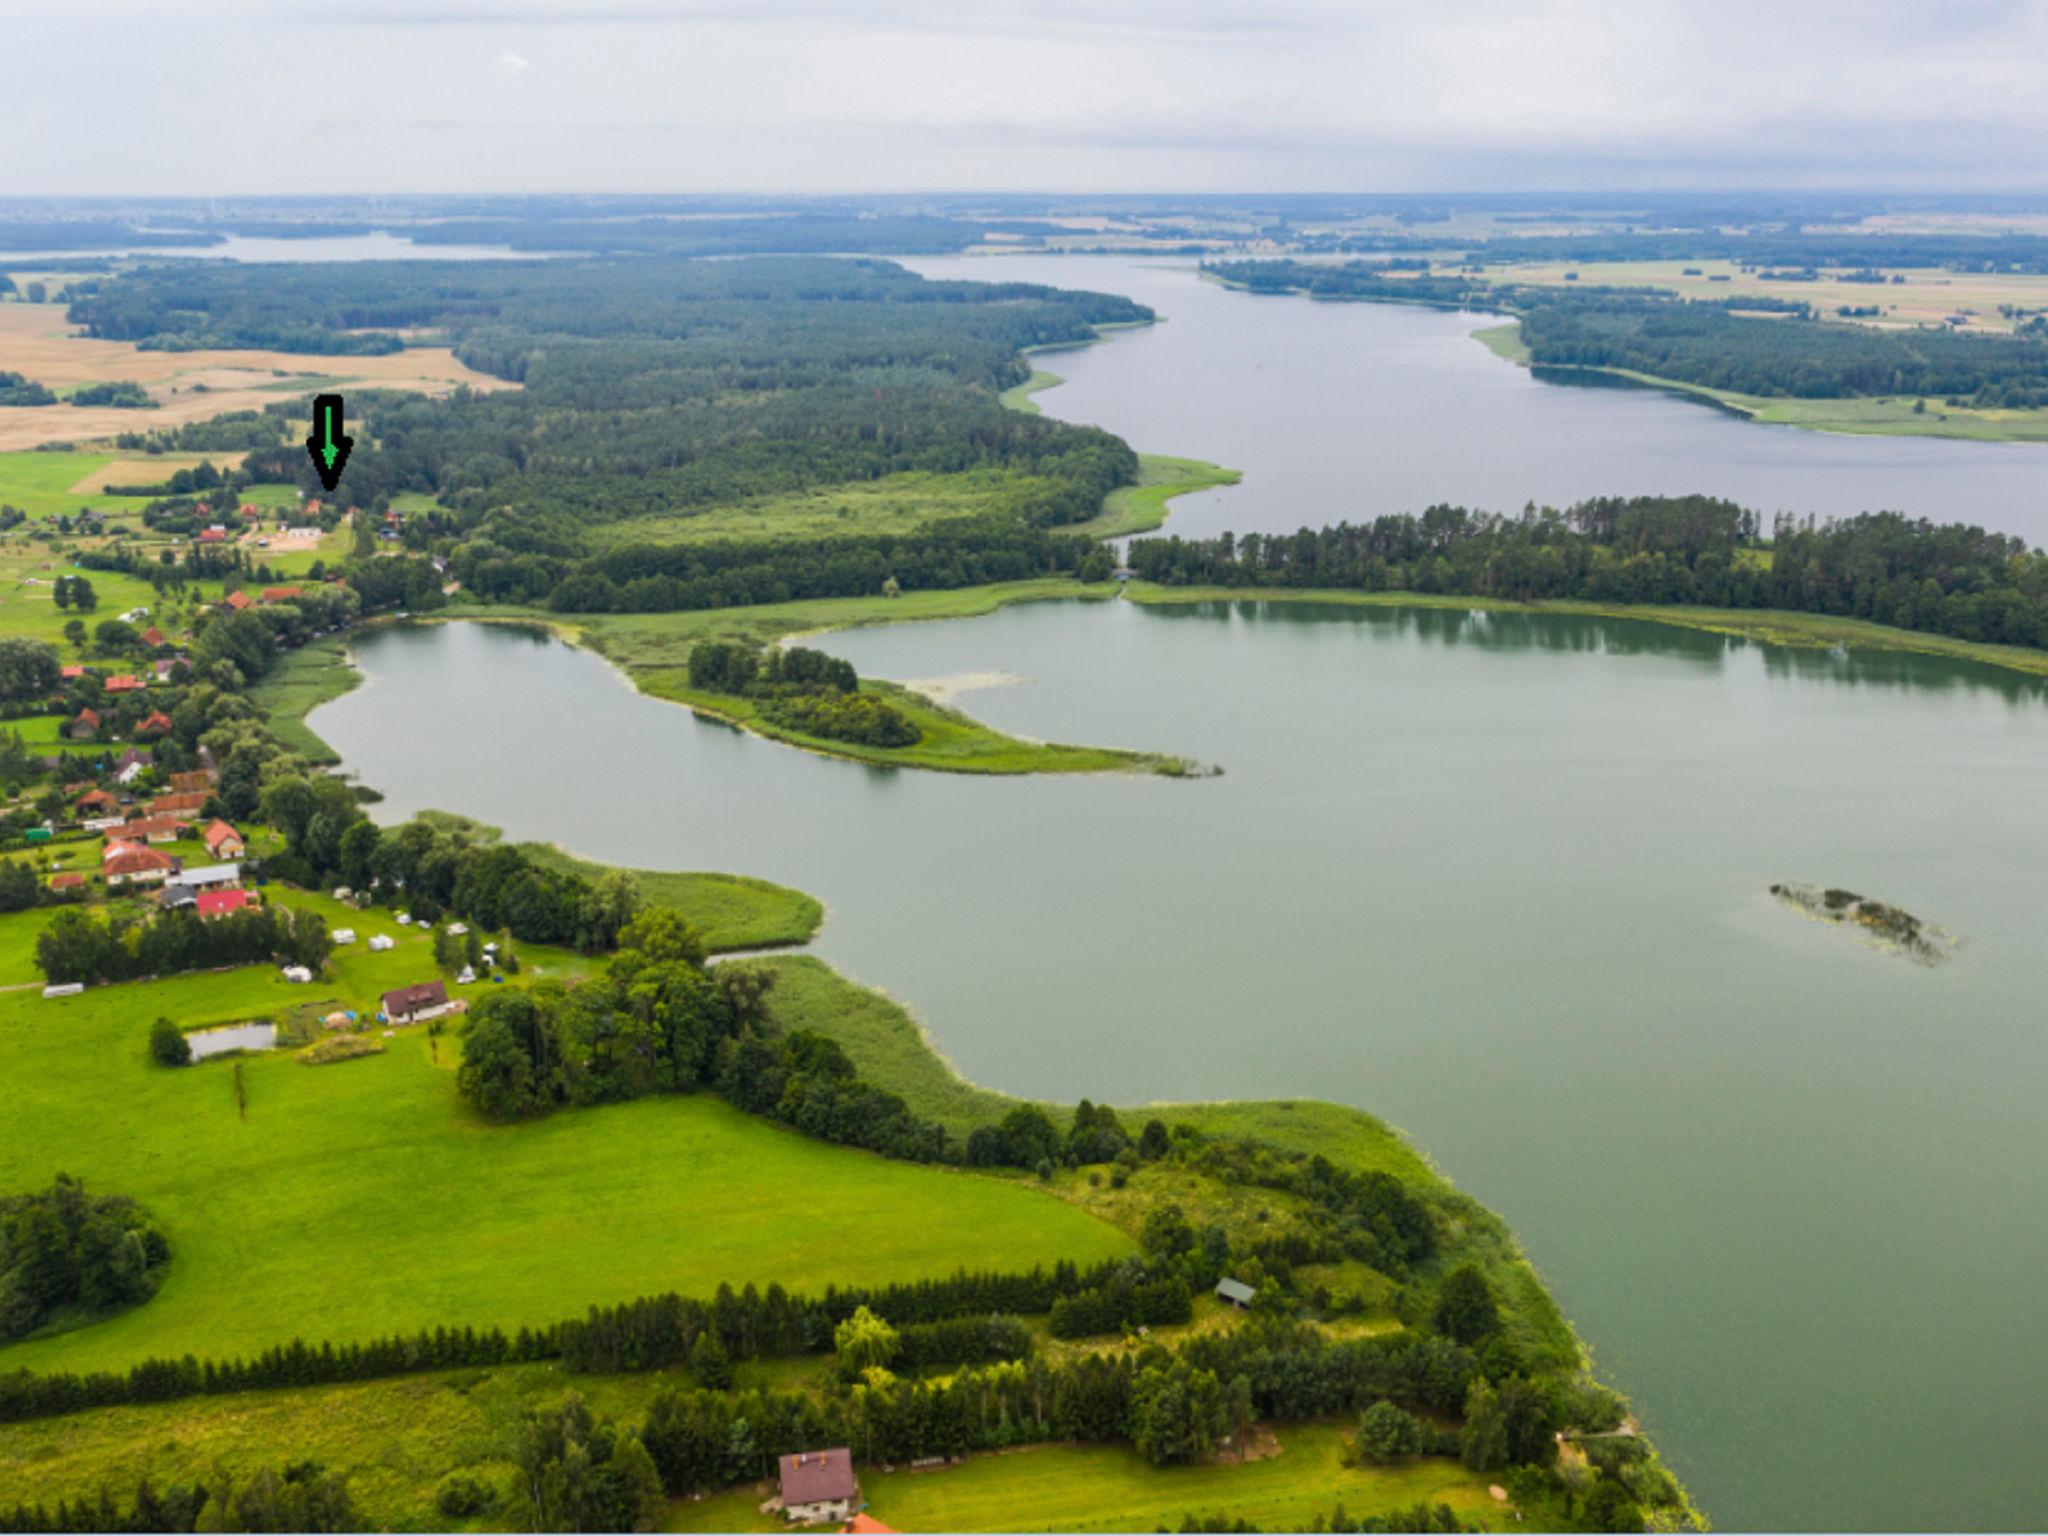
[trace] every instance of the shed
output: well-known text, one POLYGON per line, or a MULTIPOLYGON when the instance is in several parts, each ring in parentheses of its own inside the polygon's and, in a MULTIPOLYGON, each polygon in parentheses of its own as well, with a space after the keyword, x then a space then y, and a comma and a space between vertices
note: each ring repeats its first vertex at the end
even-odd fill
POLYGON ((1226 1303, 1241 1309, 1248 1309, 1257 1295, 1254 1288, 1238 1280, 1227 1277, 1219 1280, 1215 1288, 1215 1294, 1226 1303))

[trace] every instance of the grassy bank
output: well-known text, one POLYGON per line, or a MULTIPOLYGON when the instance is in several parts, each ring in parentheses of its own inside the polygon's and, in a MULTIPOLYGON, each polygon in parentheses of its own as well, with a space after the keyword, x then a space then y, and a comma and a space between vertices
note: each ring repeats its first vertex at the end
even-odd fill
POLYGON ((2048 677, 2048 651, 1972 642, 1849 618, 1785 611, 1559 601, 1528 603, 1486 597, 1395 592, 1369 593, 1332 589, 1173 587, 1132 581, 1124 591, 1129 600, 1148 605, 1256 601, 1330 603, 1347 605, 1569 614, 1644 621, 1722 634, 1764 644, 1802 649, 1854 648, 1859 650, 1905 652, 1979 663, 2038 677, 2048 677))
POLYGON ((1205 461, 1141 453, 1139 482, 1110 493, 1099 516, 1074 526, 1071 531, 1108 539, 1155 530, 1164 524, 1170 510, 1168 503, 1175 497, 1241 481, 1241 473, 1205 461))
MULTIPOLYGON (((715 954, 807 943, 815 935, 825 916, 822 904, 806 893, 759 878, 719 873, 642 870, 630 870, 651 905, 672 907, 687 914, 703 934, 706 948, 715 954)), ((544 867, 596 881, 609 867, 581 859, 554 845, 527 843, 518 845, 527 856, 544 867)))
POLYGON ((351 691, 362 679, 349 660, 347 640, 335 636, 280 654, 270 672, 247 691, 251 700, 261 710, 268 728, 286 745, 315 764, 330 765, 339 762, 339 755, 305 723, 307 715, 314 709, 351 691))

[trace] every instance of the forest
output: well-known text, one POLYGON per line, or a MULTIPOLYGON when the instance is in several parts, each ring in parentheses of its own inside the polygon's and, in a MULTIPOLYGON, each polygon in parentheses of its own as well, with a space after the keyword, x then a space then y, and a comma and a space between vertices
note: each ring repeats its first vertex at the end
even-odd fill
POLYGON ((1568 293, 1549 287, 1491 283, 1457 275, 1391 276, 1383 263, 1312 264, 1287 261, 1211 263, 1207 270, 1258 293, 1302 292, 1315 297, 1421 303, 1514 312, 1533 367, 1623 369, 1710 388, 1768 397, 1829 398, 1908 395, 1986 408, 2025 408, 2048 405, 2048 340, 1967 335, 1929 329, 1889 331, 1819 319, 1801 301, 1738 299, 1690 301, 1657 290, 1590 287, 1568 293), (1784 316, 1737 313, 1741 310, 1772 310, 1784 316))
POLYGON ((1850 617, 1967 640, 2038 648, 2048 644, 2048 558, 2016 537, 1884 512, 1822 522, 1779 516, 1766 539, 1758 515, 1724 500, 1696 497, 1595 498, 1563 510, 1531 508, 1512 517, 1449 506, 1283 535, 1133 541, 1128 557, 1135 576, 1164 584, 1318 588, 1458 594, 1522 601, 1549 599, 1787 610, 1850 617))

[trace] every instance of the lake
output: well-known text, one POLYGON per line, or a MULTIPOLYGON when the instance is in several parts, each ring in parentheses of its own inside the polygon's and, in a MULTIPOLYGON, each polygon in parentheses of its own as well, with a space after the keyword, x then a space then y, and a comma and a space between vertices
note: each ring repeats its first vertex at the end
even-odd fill
POLYGON ((381 819, 448 807, 616 864, 739 870, 796 884, 828 903, 821 954, 912 1007, 969 1077, 1018 1093, 1110 1099, 1318 1096, 1357 1104, 1400 1124, 1459 1184, 1510 1220, 1596 1354, 1721 1528, 2008 1528, 2033 1526, 2048 1503, 2038 1385, 2048 1367, 2048 1116, 2048 956, 2038 932, 2048 874, 2048 706, 2035 682, 1930 658, 1783 651, 1629 620, 1253 603, 1150 610, 1118 602, 1017 607, 980 620, 852 632, 825 642, 867 672, 913 680, 998 672, 1018 680, 967 694, 965 708, 1024 735, 1183 752, 1227 769, 1212 781, 1117 777, 993 780, 873 769, 783 749, 640 696, 593 654, 475 624, 382 631, 359 646, 368 685, 314 713, 312 725, 385 795, 381 819), (1960 936, 1953 961, 1923 968, 1781 906, 1766 891, 1777 880, 1835 883, 1896 903, 1960 936))
POLYGON ((1493 354, 1470 333, 1504 318, 1405 306, 1248 295, 1200 279, 1191 260, 1038 256, 912 258, 904 264, 932 277, 1029 281, 1127 294, 1155 308, 1166 323, 1119 333, 1107 344, 1042 354, 1035 361, 1067 382, 1034 398, 1048 414, 1107 427, 1141 450, 1207 459, 1244 471, 1243 484, 1176 499, 1166 531, 1194 537, 1229 531, 1286 531, 1450 503, 1511 513, 1531 501, 1560 506, 1588 496, 1702 492, 1728 497, 1765 513, 1840 515, 1891 509, 1940 521, 1966 521, 2048 545, 2048 446, 1819 433, 1753 423, 1661 392, 1545 382, 1493 354))

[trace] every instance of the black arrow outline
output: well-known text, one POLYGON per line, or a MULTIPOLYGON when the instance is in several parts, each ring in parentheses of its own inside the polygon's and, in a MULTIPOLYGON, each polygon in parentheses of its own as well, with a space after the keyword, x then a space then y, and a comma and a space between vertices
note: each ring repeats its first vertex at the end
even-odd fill
POLYGON ((345 422, 343 399, 339 394, 320 394, 314 398, 313 433, 305 440, 307 449, 323 486, 329 494, 335 491, 353 445, 353 437, 341 434, 340 429, 345 422), (331 405, 335 430, 334 440, 338 453, 331 468, 326 464, 321 448, 321 425, 324 413, 331 405))

